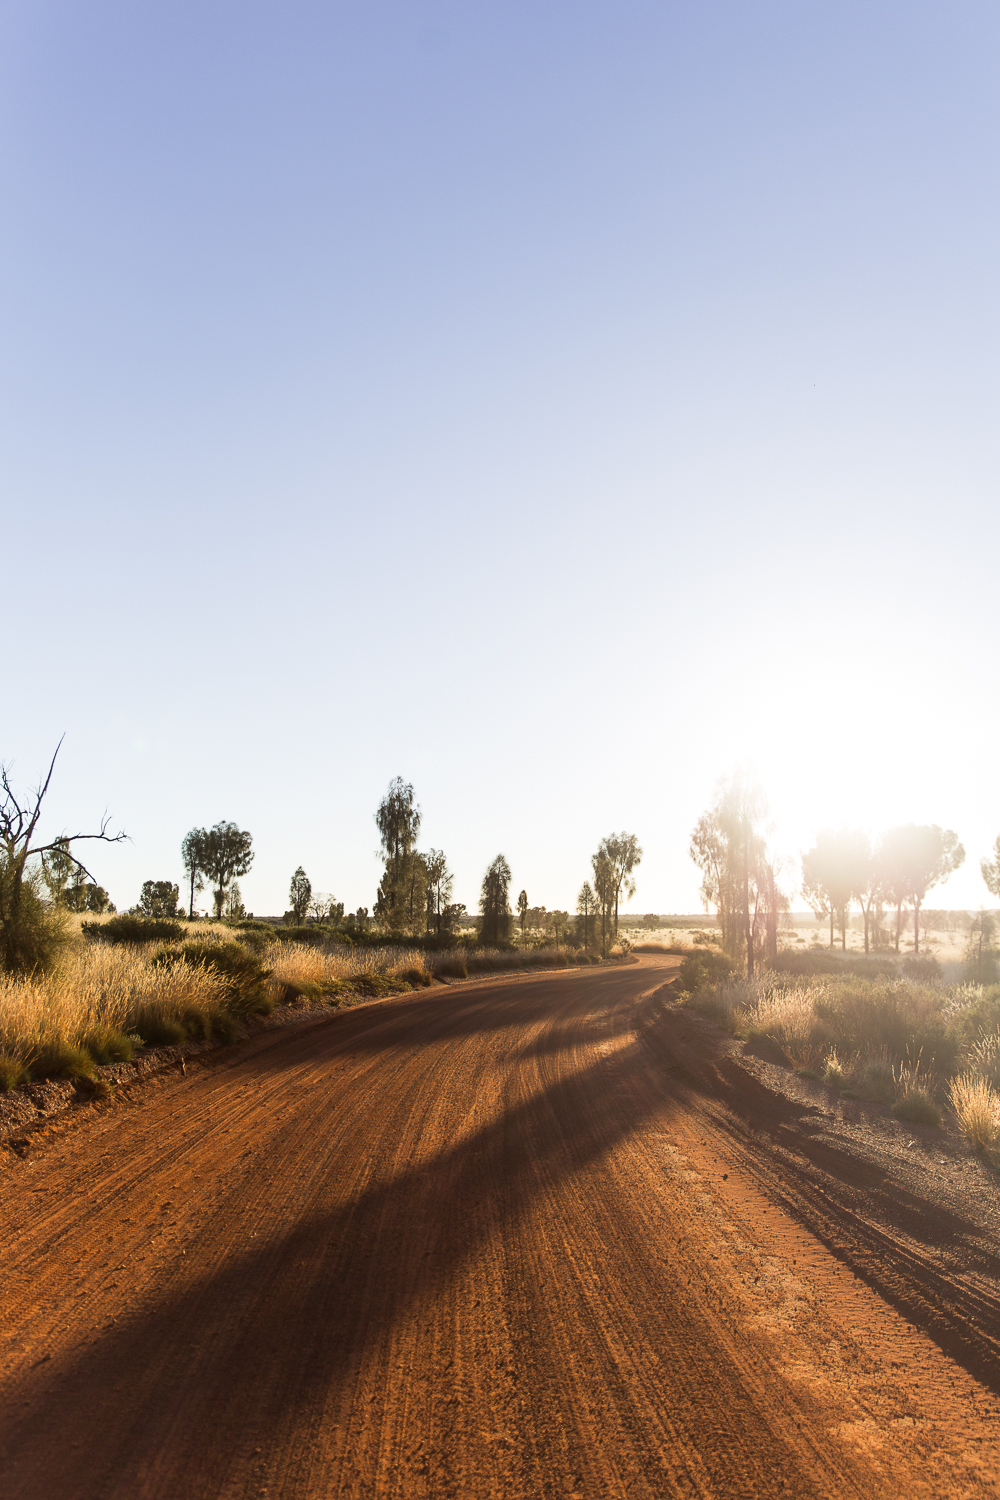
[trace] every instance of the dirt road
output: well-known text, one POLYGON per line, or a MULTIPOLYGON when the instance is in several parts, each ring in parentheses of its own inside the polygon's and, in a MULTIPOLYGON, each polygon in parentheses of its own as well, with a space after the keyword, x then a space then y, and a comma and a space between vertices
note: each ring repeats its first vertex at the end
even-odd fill
POLYGON ((710 1029, 664 999, 671 959, 627 967, 435 990, 266 1034, 53 1128, 3 1165, 0 1490, 7 1500, 239 1497, 840 1496, 997 1494, 1000 1444, 1000 1318, 988 1269, 964 1289, 936 1264, 914 1221, 907 1230, 880 1221, 876 1186, 799 1147, 783 1106, 720 1060, 710 1029))

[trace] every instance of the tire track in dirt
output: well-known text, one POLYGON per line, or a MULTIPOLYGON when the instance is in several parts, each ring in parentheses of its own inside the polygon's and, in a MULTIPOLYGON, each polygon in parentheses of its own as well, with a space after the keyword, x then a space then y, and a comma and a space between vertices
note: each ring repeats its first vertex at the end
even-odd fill
POLYGON ((919 1334, 923 1396, 893 1372, 897 1314, 851 1274, 786 1206, 765 1157, 744 1149, 732 1110, 699 1080, 682 1022, 651 991, 671 973, 669 960, 462 988, 364 1006, 327 1021, 281 1030, 204 1061, 34 1142, 26 1162, 10 1158, 4 1174, 0 1467, 8 1500, 206 1496, 450 1496, 877 1495, 890 1477, 919 1494, 993 1494, 997 1407, 990 1394, 919 1334))

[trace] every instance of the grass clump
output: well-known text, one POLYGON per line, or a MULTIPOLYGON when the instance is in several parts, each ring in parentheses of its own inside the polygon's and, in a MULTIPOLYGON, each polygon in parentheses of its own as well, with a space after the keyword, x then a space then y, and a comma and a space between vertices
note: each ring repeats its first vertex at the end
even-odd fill
POLYGON ((1000 1096, 989 1081, 971 1072, 965 1072, 953 1079, 949 1088, 950 1102, 963 1132, 976 1150, 993 1154, 1000 1138, 1000 1096))
POLYGON ((6 1055, 0 1055, 0 1092, 8 1092, 28 1081, 29 1075, 23 1063, 17 1058, 6 1055))
POLYGON ((56 1078, 67 1078, 72 1080, 92 1079, 96 1071, 95 1062, 85 1049, 59 1037, 51 1036, 38 1042, 27 1062, 28 1071, 33 1079, 56 1078))
POLYGON ((90 1027, 83 1035, 82 1045, 94 1061, 100 1065, 130 1061, 134 1051, 134 1044, 131 1038, 117 1028, 106 1023, 99 1023, 90 1027))

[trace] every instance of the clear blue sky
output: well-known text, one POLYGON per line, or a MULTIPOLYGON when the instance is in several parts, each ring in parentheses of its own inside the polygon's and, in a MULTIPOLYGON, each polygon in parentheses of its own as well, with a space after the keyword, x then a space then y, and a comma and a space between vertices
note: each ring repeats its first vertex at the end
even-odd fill
POLYGON ((999 11, 988 3, 494 3, 0 2, 0 483, 3 497, 4 707, 0 754, 27 786, 66 730, 49 828, 91 826, 106 806, 134 842, 94 854, 94 868, 121 907, 135 900, 143 878, 180 877, 178 845, 188 827, 231 818, 253 831, 258 857, 243 894, 255 911, 282 912, 295 865, 351 906, 372 904, 378 877, 373 811, 391 775, 411 778, 424 811, 423 843, 445 848, 470 909, 485 865, 502 849, 533 903, 571 907, 600 835, 626 827, 644 844, 637 910, 697 909, 687 837, 719 774, 751 755, 772 798, 777 849, 792 858, 823 822, 936 821, 959 831, 970 858, 935 904, 981 903, 978 861, 1000 831, 997 676, 999 11))

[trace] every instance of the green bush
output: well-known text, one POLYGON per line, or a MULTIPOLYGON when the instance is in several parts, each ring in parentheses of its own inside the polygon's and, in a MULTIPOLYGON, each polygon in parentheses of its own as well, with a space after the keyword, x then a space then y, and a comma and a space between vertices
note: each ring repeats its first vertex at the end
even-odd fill
POLYGON ((65 914, 62 909, 48 906, 42 899, 42 876, 39 870, 26 869, 19 880, 16 871, 0 859, 0 967, 11 973, 27 974, 44 972, 52 969, 67 938, 65 914))
POLYGON ((92 1079, 96 1071, 94 1062, 87 1051, 62 1039, 52 1038, 36 1045, 28 1062, 30 1076, 35 1079, 62 1077, 73 1079, 92 1079))
POLYGON ((283 982, 280 997, 280 1003, 287 1004, 293 1004, 300 1000, 312 1001, 320 999, 326 992, 323 985, 316 981, 302 980, 290 980, 283 982))
POLYGON ((416 987, 429 987, 433 982, 433 975, 421 966, 414 965, 405 969, 397 970, 395 977, 399 980, 411 984, 416 987))
POLYGON ((460 953, 445 957, 435 963, 435 972, 441 976, 464 979, 468 977, 468 969, 465 956, 460 953))
POLYGON ((900 968, 894 959, 862 955, 848 955, 826 948, 786 949, 779 951, 776 960, 768 966, 776 972, 802 976, 825 974, 846 975, 868 979, 887 978, 897 976, 900 968))
POLYGON ((942 968, 937 959, 931 954, 907 954, 902 960, 901 965, 903 974, 908 978, 917 982, 928 984, 940 983, 942 976, 942 968))
POLYGON ((942 1122, 942 1112, 928 1095, 924 1091, 918 1090, 905 1093, 893 1106, 892 1114, 901 1120, 926 1126, 939 1127, 942 1122))
POLYGON ((294 942, 306 944, 313 946, 321 946, 330 942, 333 935, 332 929, 316 924, 314 925, 282 926, 275 926, 272 930, 272 936, 282 942, 294 942))
POLYGON ((705 948, 695 952, 688 953, 680 966, 679 975, 682 990, 692 993, 708 985, 721 982, 734 972, 734 963, 724 954, 709 948, 705 948))
POLYGON ((84 922, 81 929, 85 937, 91 940, 117 945, 136 945, 155 941, 166 943, 178 941, 183 935, 183 927, 179 922, 162 919, 146 918, 137 915, 121 914, 102 922, 84 922))
POLYGON ((944 1018, 945 992, 935 987, 925 987, 900 981, 867 982, 847 977, 839 983, 830 983, 814 1001, 815 1015, 824 1023, 837 1048, 847 1055, 856 1053, 864 1057, 881 1056, 899 1061, 920 1055, 924 1066, 950 1075, 957 1062, 962 1039, 944 1018))
POLYGON ((152 1007, 139 1010, 135 1018, 135 1030, 142 1042, 150 1046, 167 1046, 179 1044, 187 1039, 187 1029, 176 1016, 164 1015, 158 1008, 152 1007))
POLYGON ((29 1076, 26 1069, 21 1061, 6 1054, 0 1054, 0 1092, 9 1092, 27 1081, 29 1076))
POLYGON ((130 1038, 112 1026, 104 1024, 100 1024, 93 1027, 84 1035, 82 1043, 85 1049, 98 1065, 129 1061, 133 1055, 134 1045, 130 1038))

